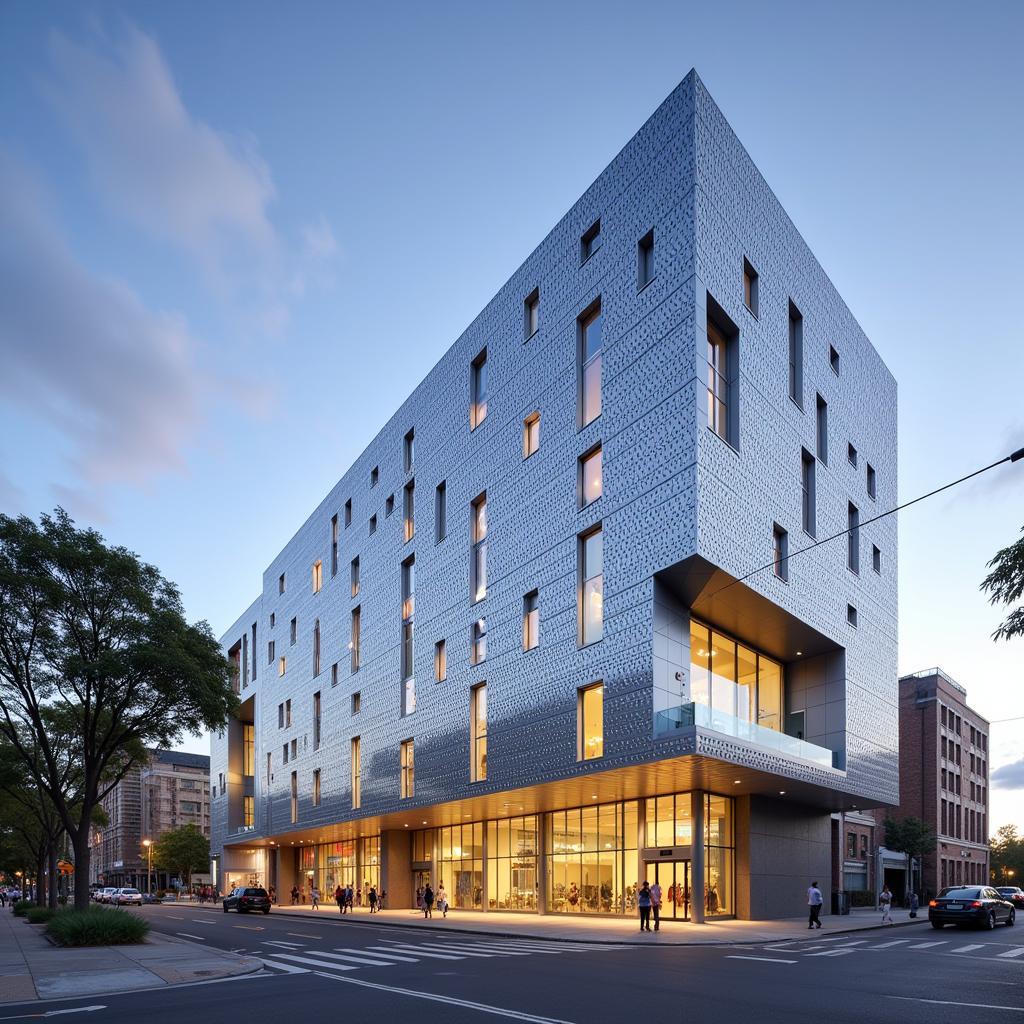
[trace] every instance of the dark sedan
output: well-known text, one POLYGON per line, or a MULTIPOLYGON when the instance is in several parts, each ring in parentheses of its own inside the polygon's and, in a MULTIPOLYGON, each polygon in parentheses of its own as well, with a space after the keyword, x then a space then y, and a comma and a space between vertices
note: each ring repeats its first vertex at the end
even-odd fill
POLYGON ((271 904, 268 892, 264 888, 246 887, 233 889, 223 900, 223 909, 226 914, 232 907, 239 913, 246 913, 252 911, 259 911, 265 914, 270 914, 271 904))
POLYGON ((1015 921, 1015 909, 1013 903, 1003 897, 993 888, 985 886, 960 886, 943 889, 936 898, 929 901, 929 919, 933 928, 942 928, 945 924, 965 925, 970 924, 992 930, 999 922, 1011 927, 1015 921))
POLYGON ((1012 886, 1000 886, 995 889, 1003 898, 1010 901, 1016 909, 1024 910, 1024 891, 1020 887, 1012 886))

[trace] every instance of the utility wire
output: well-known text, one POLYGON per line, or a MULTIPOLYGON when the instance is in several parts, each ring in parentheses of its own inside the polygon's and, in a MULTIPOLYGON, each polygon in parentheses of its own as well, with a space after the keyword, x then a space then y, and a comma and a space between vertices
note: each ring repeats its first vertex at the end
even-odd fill
MULTIPOLYGON (((845 530, 817 541, 783 557, 782 561, 786 563, 790 559, 831 541, 845 536, 854 530, 858 530, 872 523, 880 520, 949 489, 1005 463, 1012 463, 1024 459, 1024 446, 999 460, 887 511, 878 514, 854 527, 849 527, 845 530)), ((708 596, 707 600, 711 600, 733 585, 743 582, 761 572, 775 567, 777 561, 773 561, 755 569, 745 575, 726 584, 708 596)))

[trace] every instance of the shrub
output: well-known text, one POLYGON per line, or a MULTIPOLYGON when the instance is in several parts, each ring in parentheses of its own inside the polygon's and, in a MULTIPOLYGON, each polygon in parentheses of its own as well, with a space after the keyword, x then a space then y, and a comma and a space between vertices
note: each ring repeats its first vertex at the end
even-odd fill
POLYGON ((42 924, 47 922, 58 912, 47 907, 32 906, 27 911, 25 915, 29 923, 34 924, 42 924))
POLYGON ((141 917, 127 911, 97 907, 92 907, 83 911, 70 910, 53 915, 47 925, 47 933, 61 946, 117 945, 143 942, 150 928, 149 923, 141 917))
POLYGON ((24 917, 29 909, 35 906, 34 902, 30 900, 18 900, 13 905, 13 912, 15 916, 24 917))

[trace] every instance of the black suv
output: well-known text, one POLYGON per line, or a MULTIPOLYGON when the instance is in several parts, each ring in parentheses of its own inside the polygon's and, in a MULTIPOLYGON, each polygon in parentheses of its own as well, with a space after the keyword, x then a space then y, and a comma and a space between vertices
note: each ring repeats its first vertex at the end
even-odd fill
POLYGON ((250 911, 261 911, 265 914, 269 914, 271 907, 270 897, 264 888, 245 887, 233 889, 223 900, 223 909, 226 914, 232 907, 239 913, 246 913, 250 911))
POLYGON ((989 886, 957 886, 943 889, 936 898, 929 901, 929 919, 933 928, 941 928, 946 924, 972 924, 992 930, 1000 922, 1012 927, 1015 920, 1015 909, 1013 903, 989 886))

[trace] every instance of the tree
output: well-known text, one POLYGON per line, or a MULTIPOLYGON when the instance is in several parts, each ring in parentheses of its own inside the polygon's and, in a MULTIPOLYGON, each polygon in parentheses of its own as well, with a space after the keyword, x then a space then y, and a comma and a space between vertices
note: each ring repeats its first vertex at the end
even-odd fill
POLYGON ((1016 826, 1009 824, 1000 827, 990 841, 991 867, 994 884, 1007 885, 1011 884, 1024 885, 1024 837, 1018 833, 1016 826))
MULTIPOLYGON (((1013 544, 998 551, 987 566, 991 571, 981 584, 982 591, 987 592, 991 604, 1010 605, 1021 600, 1024 590, 1024 535, 1013 544)), ((1010 612, 992 635, 994 640, 1007 639, 1024 635, 1024 603, 1010 612)))
POLYGON ((210 848, 209 841, 195 824, 190 823, 166 833, 158 839, 154 845, 153 856, 154 864, 161 870, 175 874, 182 879, 186 887, 191 888, 191 877, 193 873, 207 870, 210 863, 210 848))
POLYGON ((0 733, 18 752, 39 789, 51 800, 75 850, 75 909, 88 908, 89 832, 95 807, 133 767, 147 760, 146 746, 171 747, 186 733, 222 728, 237 706, 228 663, 206 622, 188 625, 177 589, 154 568, 123 547, 110 547, 95 530, 80 530, 60 508, 51 516, 42 516, 38 525, 27 517, 0 516, 0 733))
POLYGON ((903 852, 907 860, 907 878, 908 894, 912 883, 911 874, 911 864, 913 860, 934 851, 936 847, 936 835, 934 830, 923 821, 915 817, 907 817, 899 820, 887 817, 884 822, 885 846, 895 852, 903 852))

